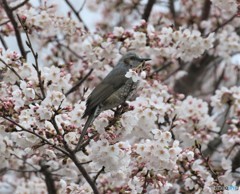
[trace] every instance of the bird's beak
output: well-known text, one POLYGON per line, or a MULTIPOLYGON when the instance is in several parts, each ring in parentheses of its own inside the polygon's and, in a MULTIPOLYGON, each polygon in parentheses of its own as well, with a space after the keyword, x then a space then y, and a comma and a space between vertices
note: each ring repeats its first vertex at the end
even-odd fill
POLYGON ((141 59, 143 62, 151 60, 150 58, 141 58, 141 59))
POLYGON ((142 61, 137 67, 137 69, 141 70, 139 71, 143 70, 145 64, 145 60, 146 61, 152 60, 149 58, 141 58, 141 62, 142 61))

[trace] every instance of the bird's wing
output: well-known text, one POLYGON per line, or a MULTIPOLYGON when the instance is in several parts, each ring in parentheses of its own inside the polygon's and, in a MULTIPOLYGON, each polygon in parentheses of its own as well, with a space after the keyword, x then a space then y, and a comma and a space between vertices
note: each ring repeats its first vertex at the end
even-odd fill
POLYGON ((103 102, 109 97, 122 86, 124 85, 128 78, 125 77, 126 70, 119 68, 115 68, 117 69, 113 69, 112 72, 109 73, 100 84, 95 87, 95 88, 89 96, 87 100, 87 107, 83 116, 84 117, 90 114, 94 108, 103 102))

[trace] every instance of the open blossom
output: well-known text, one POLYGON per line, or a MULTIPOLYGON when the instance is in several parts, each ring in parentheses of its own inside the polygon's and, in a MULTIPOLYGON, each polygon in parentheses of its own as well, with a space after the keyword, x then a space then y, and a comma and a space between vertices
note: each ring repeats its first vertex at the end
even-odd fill
POLYGON ((214 111, 219 112, 223 112, 229 106, 231 106, 231 114, 237 113, 239 111, 240 101, 239 102, 240 87, 236 86, 234 86, 230 88, 222 87, 221 89, 217 90, 214 96, 212 96, 211 101, 212 106, 214 107, 214 111))
MULTIPOLYGON (((10 50, 9 48, 8 50, 0 52, 0 59, 4 61, 7 65, 9 65, 13 67, 16 66, 20 66, 21 62, 20 58, 21 56, 18 52, 10 50)), ((4 63, 1 62, 0 65, 0 69, 4 68, 5 67, 4 63)))
POLYGON ((120 27, 114 27, 113 31, 113 35, 117 37, 121 37, 122 36, 124 32, 124 28, 120 27))
POLYGON ((227 59, 229 59, 233 53, 237 52, 240 48, 239 43, 240 45, 240 38, 236 32, 235 32, 233 27, 229 25, 225 27, 221 32, 216 35, 216 40, 218 40, 222 43, 217 44, 215 54, 213 55, 217 55, 223 57, 227 59))
POLYGON ((209 116, 208 113, 208 107, 207 103, 202 100, 194 98, 190 96, 189 95, 186 99, 177 106, 176 111, 178 119, 177 126, 174 130, 174 133, 179 139, 184 140, 183 143, 186 147, 187 146, 193 145, 195 140, 202 141, 202 146, 205 147, 209 141, 213 139, 216 134, 220 129, 217 125, 216 121, 214 121, 214 117, 209 116), (211 134, 208 133, 210 132, 211 134))
POLYGON ((30 28, 37 28, 35 29, 42 28, 46 28, 46 30, 49 34, 53 35, 57 35, 60 33, 67 35, 71 35, 77 32, 77 30, 83 28, 83 26, 75 21, 73 19, 56 15, 51 13, 51 9, 46 9, 39 12, 35 9, 31 7, 28 11, 24 10, 19 11, 19 15, 26 18, 25 24, 30 28))
POLYGON ((170 141, 171 136, 169 132, 160 133, 156 133, 156 130, 154 130, 155 136, 154 140, 147 140, 142 143, 139 143, 135 144, 135 152, 140 155, 139 156, 138 160, 144 162, 145 162, 147 167, 156 171, 162 169, 172 169, 175 165, 176 162, 178 158, 178 154, 181 152, 181 148, 177 146, 177 142, 174 142, 172 147, 171 144, 171 139, 170 141))
POLYGON ((140 78, 137 73, 138 72, 136 72, 131 69, 128 69, 130 70, 126 73, 125 77, 130 78, 134 81, 132 82, 136 82, 140 80, 140 78))
POLYGON ((96 142, 91 143, 89 153, 90 151, 90 158, 94 160, 95 162, 94 161, 95 166, 100 168, 105 165, 106 171, 112 170, 111 171, 121 170, 120 169, 124 170, 125 171, 130 162, 130 149, 129 151, 130 145, 126 142, 120 142, 113 145, 111 145, 105 140, 100 140, 96 142))
POLYGON ((147 38, 145 33, 139 32, 134 32, 133 36, 133 40, 131 41, 131 45, 133 48, 137 48, 142 47, 146 45, 147 38))
POLYGON ((191 31, 188 29, 181 28, 177 31, 173 31, 173 29, 171 28, 163 28, 159 33, 158 37, 162 46, 161 49, 157 47, 153 49, 154 54, 161 55, 167 57, 171 57, 180 58, 184 61, 190 61, 200 56, 207 50, 213 47, 213 43, 215 39, 213 33, 209 34, 208 37, 202 37, 200 32, 196 30, 191 31))

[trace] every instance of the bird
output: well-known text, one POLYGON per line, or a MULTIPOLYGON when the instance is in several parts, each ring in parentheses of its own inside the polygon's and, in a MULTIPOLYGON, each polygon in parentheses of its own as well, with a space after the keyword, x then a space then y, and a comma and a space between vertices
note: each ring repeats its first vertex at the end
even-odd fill
POLYGON ((132 81, 132 78, 128 78, 125 76, 129 69, 141 69, 145 62, 151 60, 150 58, 140 58, 136 53, 132 52, 128 52, 119 60, 117 64, 107 76, 102 80, 100 84, 95 87, 88 97, 86 103, 86 108, 83 114, 82 118, 88 117, 86 122, 83 128, 75 150, 79 150, 84 137, 88 128, 98 116, 102 112, 106 110, 112 109, 122 104, 131 97, 132 92, 137 88, 137 82, 132 81))

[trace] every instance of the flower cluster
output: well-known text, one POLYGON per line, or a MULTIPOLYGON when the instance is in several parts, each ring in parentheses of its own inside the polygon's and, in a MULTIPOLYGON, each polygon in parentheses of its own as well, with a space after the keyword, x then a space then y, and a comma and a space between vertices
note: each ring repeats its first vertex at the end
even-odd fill
POLYGON ((202 145, 204 149, 210 141, 214 139, 217 135, 216 134, 220 130, 216 122, 214 117, 210 116, 209 117, 208 111, 209 111, 207 103, 200 99, 197 99, 190 96, 188 96, 185 100, 178 105, 177 106, 176 111, 178 120, 176 122, 176 126, 174 129, 174 134, 176 135, 177 139, 181 140, 186 147, 188 147, 194 145, 194 141, 199 141, 202 145))
POLYGON ((53 10, 51 5, 51 8, 47 7, 44 7, 40 12, 34 8, 32 6, 26 13, 26 9, 17 11, 20 16, 20 17, 28 29, 34 30, 32 29, 40 30, 44 29, 44 35, 47 36, 55 36, 60 34, 65 35, 74 35, 72 34, 82 32, 83 28, 82 24, 77 23, 76 21, 68 17, 66 17, 58 16, 52 13, 53 10))
POLYGON ((236 13, 237 9, 237 1, 235 0, 211 0, 211 2, 212 2, 214 6, 218 7, 218 8, 227 12, 228 12, 233 15, 234 14, 236 13))

